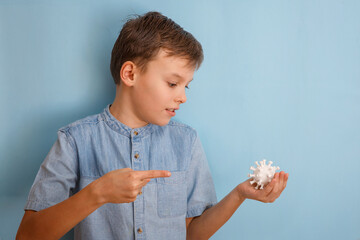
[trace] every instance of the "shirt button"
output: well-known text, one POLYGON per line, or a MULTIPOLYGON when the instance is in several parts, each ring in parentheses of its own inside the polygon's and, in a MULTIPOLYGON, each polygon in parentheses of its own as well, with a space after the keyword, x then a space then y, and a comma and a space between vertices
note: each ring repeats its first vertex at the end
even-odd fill
POLYGON ((139 154, 137 153, 133 156, 137 159, 139 158, 139 154))
POLYGON ((138 132, 136 131, 134 131, 134 135, 138 135, 138 132))
POLYGON ((140 235, 143 231, 142 228, 138 228, 137 231, 140 235))

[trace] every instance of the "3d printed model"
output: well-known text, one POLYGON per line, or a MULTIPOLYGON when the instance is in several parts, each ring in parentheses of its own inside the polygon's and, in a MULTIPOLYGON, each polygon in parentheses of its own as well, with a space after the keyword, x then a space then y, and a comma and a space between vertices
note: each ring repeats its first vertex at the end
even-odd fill
POLYGON ((266 161, 265 159, 261 161, 260 162, 260 166, 256 160, 255 164, 257 165, 257 169, 252 166, 251 165, 250 170, 253 170, 253 174, 249 174, 248 177, 252 177, 253 178, 250 182, 250 184, 252 184, 256 183, 255 189, 263 189, 273 178, 275 174, 275 171, 281 169, 278 167, 272 166, 270 165, 274 162, 270 161, 268 165, 266 165, 266 161))

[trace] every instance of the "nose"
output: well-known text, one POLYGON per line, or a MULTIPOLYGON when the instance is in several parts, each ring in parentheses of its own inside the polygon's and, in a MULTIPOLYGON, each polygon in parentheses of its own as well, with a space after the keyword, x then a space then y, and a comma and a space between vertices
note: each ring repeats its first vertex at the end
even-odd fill
POLYGON ((176 98, 176 102, 179 102, 181 105, 181 103, 185 103, 187 99, 185 91, 185 89, 181 91, 180 95, 176 98))

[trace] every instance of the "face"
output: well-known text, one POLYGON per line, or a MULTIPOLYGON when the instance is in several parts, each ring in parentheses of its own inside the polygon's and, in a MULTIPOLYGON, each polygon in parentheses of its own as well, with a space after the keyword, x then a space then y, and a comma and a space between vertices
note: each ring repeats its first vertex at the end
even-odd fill
POLYGON ((150 123, 162 126, 166 125, 170 120, 175 115, 181 104, 186 103, 186 89, 193 78, 195 69, 189 66, 186 59, 174 56, 168 57, 165 51, 161 50, 155 59, 147 63, 146 71, 142 73, 138 70, 134 70, 134 83, 131 94, 134 114, 138 118, 137 120, 143 121, 145 124, 150 123))

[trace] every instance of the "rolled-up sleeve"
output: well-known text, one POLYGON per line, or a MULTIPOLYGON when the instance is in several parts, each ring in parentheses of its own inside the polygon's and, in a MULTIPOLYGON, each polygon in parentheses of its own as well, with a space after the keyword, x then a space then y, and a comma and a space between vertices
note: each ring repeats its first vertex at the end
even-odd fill
POLYGON ((202 215, 203 211, 211 207, 217 203, 216 193, 213 181, 207 161, 205 153, 199 138, 197 134, 192 148, 191 154, 191 158, 188 169, 186 178, 187 186, 187 193, 188 197, 187 202, 187 211, 186 218, 202 215))
POLYGON ((68 130, 69 129, 60 129, 58 132, 58 137, 44 161, 41 165, 30 191, 27 202, 25 206, 25 210, 32 210, 39 211, 54 205, 67 199, 75 189, 78 176, 78 164, 75 143, 68 130))

